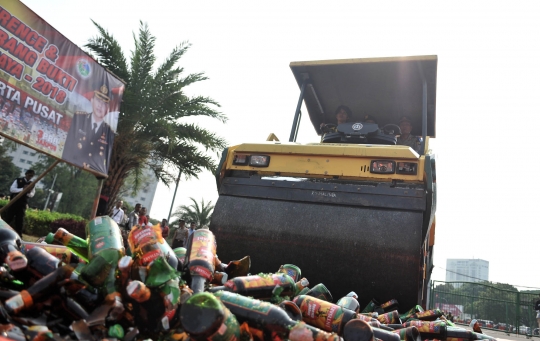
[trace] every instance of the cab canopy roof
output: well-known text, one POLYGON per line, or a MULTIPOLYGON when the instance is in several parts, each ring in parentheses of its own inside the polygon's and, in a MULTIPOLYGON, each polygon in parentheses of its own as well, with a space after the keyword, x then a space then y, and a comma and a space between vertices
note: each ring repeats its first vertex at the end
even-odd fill
POLYGON ((317 132, 321 133, 319 126, 323 123, 336 123, 335 111, 338 106, 343 105, 348 106, 353 114, 348 121, 355 122, 362 122, 367 114, 373 116, 381 127, 390 123, 398 124, 399 119, 403 116, 409 116, 413 125, 413 134, 422 136, 423 81, 425 78, 427 89, 427 135, 435 138, 436 100, 437 56, 413 56, 407 57, 370 58, 296 62, 291 62, 290 66, 300 89, 305 79, 307 83, 304 94, 304 101, 312 123, 317 132))

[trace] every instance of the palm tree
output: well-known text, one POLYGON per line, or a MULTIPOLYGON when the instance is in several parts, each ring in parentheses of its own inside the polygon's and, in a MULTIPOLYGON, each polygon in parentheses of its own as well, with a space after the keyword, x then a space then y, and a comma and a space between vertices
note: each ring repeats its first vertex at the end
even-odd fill
POLYGON ((208 225, 210 224, 212 212, 215 206, 212 205, 212 201, 205 203, 204 199, 201 199, 200 206, 195 199, 190 197, 189 199, 192 201, 192 205, 183 205, 178 207, 173 214, 173 217, 181 218, 187 221, 187 222, 192 221, 196 222, 198 226, 208 225))
POLYGON ((185 41, 175 48, 161 65, 157 66, 154 51, 156 38, 151 35, 146 24, 141 23, 137 37, 134 33, 135 48, 132 52, 129 65, 118 42, 111 34, 98 24, 93 22, 99 32, 98 36, 90 39, 85 46, 98 62, 124 81, 126 85, 108 172, 109 176, 102 187, 102 194, 109 197, 109 211, 117 199, 122 186, 129 175, 134 175, 135 191, 141 184, 143 166, 149 166, 157 178, 169 186, 181 172, 186 178, 195 177, 204 169, 213 171, 216 167, 214 159, 205 152, 222 150, 226 144, 224 140, 213 133, 195 124, 186 123, 183 119, 200 116, 208 116, 226 122, 226 116, 213 109, 220 105, 211 98, 202 96, 187 96, 184 92, 184 88, 194 83, 208 79, 201 72, 183 76, 183 68, 176 65, 191 45, 185 41))

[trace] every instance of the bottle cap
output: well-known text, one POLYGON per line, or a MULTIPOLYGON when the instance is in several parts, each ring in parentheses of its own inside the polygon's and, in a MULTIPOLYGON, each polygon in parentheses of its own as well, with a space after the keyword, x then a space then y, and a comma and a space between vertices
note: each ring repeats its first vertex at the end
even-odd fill
POLYGON ((51 244, 54 240, 54 235, 51 231, 50 233, 48 233, 45 239, 45 241, 47 244, 51 244))

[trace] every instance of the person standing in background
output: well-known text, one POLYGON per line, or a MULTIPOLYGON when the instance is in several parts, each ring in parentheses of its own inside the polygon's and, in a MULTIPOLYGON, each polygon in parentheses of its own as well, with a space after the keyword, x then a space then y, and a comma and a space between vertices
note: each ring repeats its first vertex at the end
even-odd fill
POLYGON ((141 208, 141 204, 139 203, 138 202, 135 206, 133 211, 129 214, 128 218, 127 229, 130 230, 131 230, 133 226, 138 224, 139 218, 139 213, 141 208))
POLYGON ((188 235, 189 237, 189 232, 185 225, 185 220, 180 218, 179 223, 179 224, 175 231, 173 235, 172 248, 174 249, 180 247, 185 247, 187 243, 188 235))
POLYGON ((122 208, 123 202, 122 200, 118 200, 112 212, 111 217, 120 227, 124 219, 124 212, 122 208))
POLYGON ((193 220, 190 224, 190 227, 188 231, 188 237, 193 233, 196 228, 196 224, 193 220))
POLYGON ((11 195, 10 196, 10 200, 12 200, 28 186, 32 186, 31 190, 15 202, 3 213, 2 218, 6 223, 10 224, 13 219, 15 219, 14 229, 22 238, 24 220, 27 203, 28 198, 32 198, 35 193, 34 185, 31 180, 35 174, 34 170, 29 170, 25 171, 25 176, 20 178, 15 179, 10 188, 11 195))
POLYGON ((169 228, 167 219, 162 219, 162 221, 160 225, 162 234, 162 237, 166 239, 168 237, 169 233, 169 228))
POLYGON ((146 207, 142 207, 139 212, 139 214, 138 225, 142 226, 146 226, 148 223, 147 211, 146 207))

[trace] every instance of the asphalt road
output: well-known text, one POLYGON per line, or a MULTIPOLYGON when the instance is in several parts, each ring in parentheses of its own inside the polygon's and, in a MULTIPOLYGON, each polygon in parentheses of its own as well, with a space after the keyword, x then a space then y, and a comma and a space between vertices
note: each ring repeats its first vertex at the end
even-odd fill
MULTIPOLYGON (((540 341, 540 337, 538 336, 528 337, 525 335, 520 334, 520 335, 512 333, 508 334, 506 332, 500 331, 489 330, 484 328, 483 333, 493 337, 497 339, 498 340, 505 340, 524 341, 528 340, 535 341, 540 341)), ((456 326, 467 329, 468 330, 472 330, 472 328, 471 328, 466 325, 458 324, 456 322, 456 326)))

